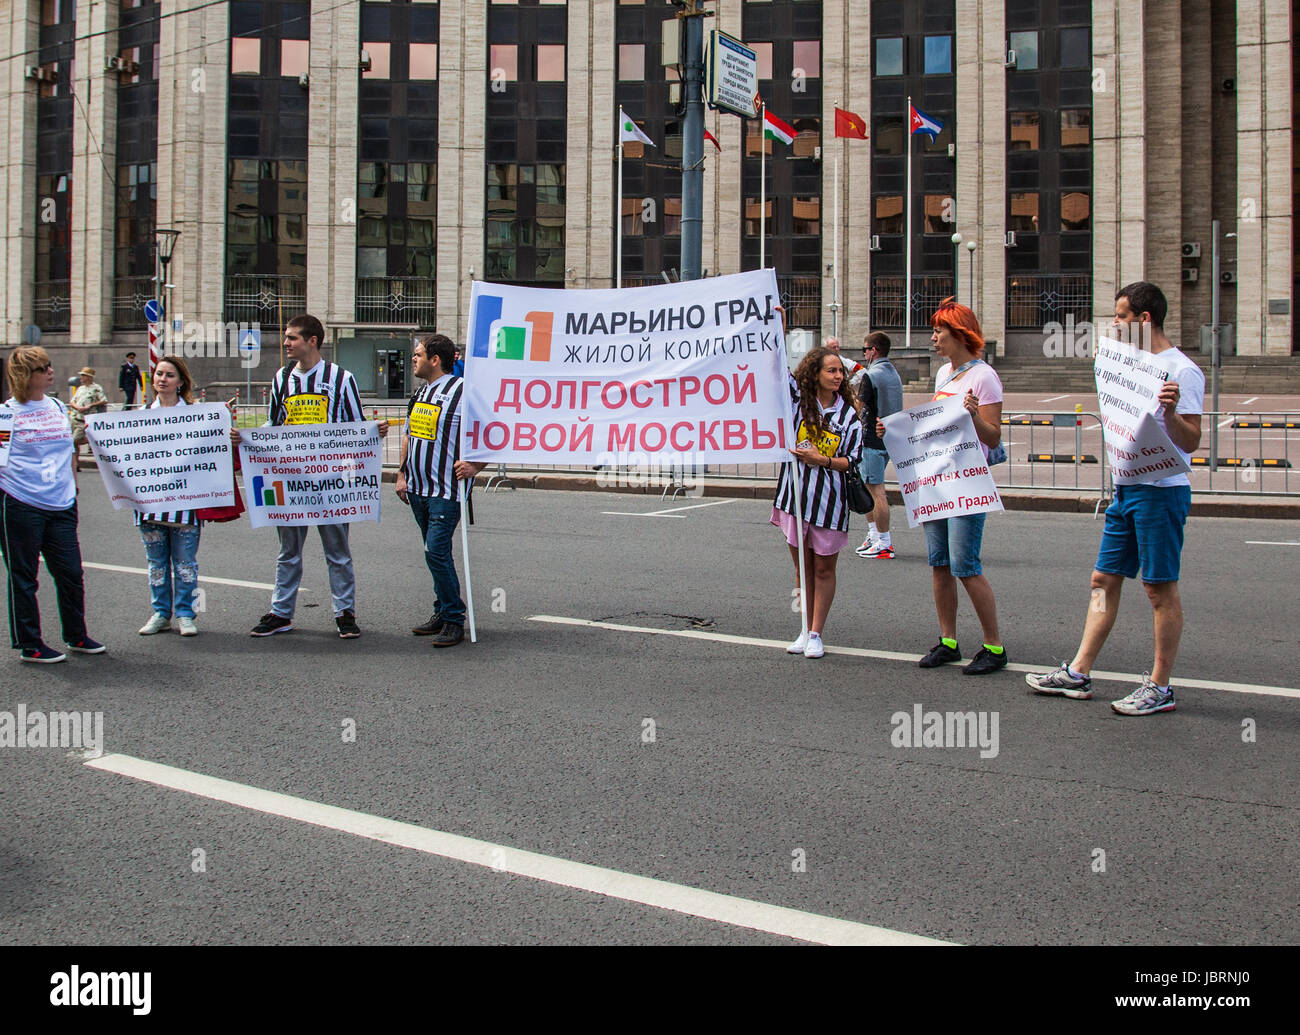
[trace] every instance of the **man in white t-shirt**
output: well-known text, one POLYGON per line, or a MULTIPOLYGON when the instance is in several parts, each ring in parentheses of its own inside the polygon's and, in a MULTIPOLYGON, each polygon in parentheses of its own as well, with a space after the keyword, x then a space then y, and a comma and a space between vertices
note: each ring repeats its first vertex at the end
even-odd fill
MULTIPOLYGON (((1114 623, 1124 579, 1140 575, 1154 612, 1154 658, 1149 676, 1132 694, 1111 703, 1114 711, 1126 715, 1147 715, 1176 708, 1169 681, 1184 625, 1178 584, 1184 527, 1192 495, 1185 471, 1149 484, 1117 485, 1115 498, 1106 513, 1106 523, 1091 584, 1092 596, 1083 636, 1074 659, 1049 673, 1027 675, 1026 680, 1039 693, 1081 699, 1091 698, 1090 671, 1114 623)), ((1149 350, 1167 372, 1156 416, 1186 463, 1200 445, 1205 377, 1199 367, 1172 344, 1162 329, 1168 306, 1163 292, 1151 282, 1135 282, 1120 289, 1116 296, 1115 326, 1126 333, 1118 335, 1149 350)))

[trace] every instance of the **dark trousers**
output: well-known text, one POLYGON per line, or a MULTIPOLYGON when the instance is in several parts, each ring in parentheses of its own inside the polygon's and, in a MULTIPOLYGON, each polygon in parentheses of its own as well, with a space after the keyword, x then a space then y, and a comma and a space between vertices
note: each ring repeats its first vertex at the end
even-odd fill
POLYGON ((84 614, 84 593, 82 563, 77 534, 78 512, 76 503, 64 510, 52 511, 29 506, 0 491, 0 543, 8 575, 7 596, 11 644, 14 649, 35 648, 42 643, 39 610, 37 600, 39 557, 44 554, 47 569, 55 583, 64 642, 78 643, 87 636, 84 614))

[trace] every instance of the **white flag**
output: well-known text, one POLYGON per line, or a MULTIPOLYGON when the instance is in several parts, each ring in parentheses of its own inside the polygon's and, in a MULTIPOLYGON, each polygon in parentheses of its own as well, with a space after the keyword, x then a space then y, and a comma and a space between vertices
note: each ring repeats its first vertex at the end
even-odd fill
POLYGON ((619 116, 620 122, 620 143, 638 141, 650 146, 656 146, 623 111, 620 106, 619 116))

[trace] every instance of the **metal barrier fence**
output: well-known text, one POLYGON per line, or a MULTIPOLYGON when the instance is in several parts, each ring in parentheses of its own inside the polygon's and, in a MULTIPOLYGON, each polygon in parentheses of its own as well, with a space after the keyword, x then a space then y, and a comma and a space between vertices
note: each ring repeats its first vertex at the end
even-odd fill
MULTIPOLYGON (((1300 458, 1300 412, 1227 411, 1204 414, 1201 446, 1193 457, 1190 478, 1194 494, 1233 495, 1279 498, 1300 496, 1300 475, 1293 484, 1289 473, 1300 458), (1211 452, 1217 443, 1218 467, 1210 466, 1211 452)), ((1112 473, 1104 449, 1100 414, 1088 411, 1020 411, 1003 417, 1003 441, 1010 459, 993 470, 999 489, 1095 492, 1103 503, 1113 495, 1112 473)), ((777 464, 750 464, 657 469, 625 464, 611 465, 596 469, 589 465, 492 465, 486 470, 494 481, 520 475, 552 473, 594 475, 606 481, 678 492, 687 475, 711 482, 776 482, 777 464)), ((393 427, 385 441, 384 463, 394 467, 400 458, 401 426, 406 414, 405 401, 366 404, 366 418, 388 420, 393 427)), ((254 403, 239 402, 239 422, 242 427, 259 426, 267 420, 267 403, 258 400, 265 386, 254 386, 254 403)), ((898 487, 890 466, 886 484, 898 487)))

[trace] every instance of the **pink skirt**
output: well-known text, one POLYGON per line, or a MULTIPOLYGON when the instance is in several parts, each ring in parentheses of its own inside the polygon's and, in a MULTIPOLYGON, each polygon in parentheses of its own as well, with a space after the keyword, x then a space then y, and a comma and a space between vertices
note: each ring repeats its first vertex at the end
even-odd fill
MULTIPOLYGON (((804 542, 816 555, 831 556, 838 554, 848 544, 848 532, 842 532, 813 525, 805 521, 803 525, 804 542)), ((770 523, 780 528, 785 535, 788 545, 794 547, 799 543, 795 515, 786 513, 773 505, 770 523)))

